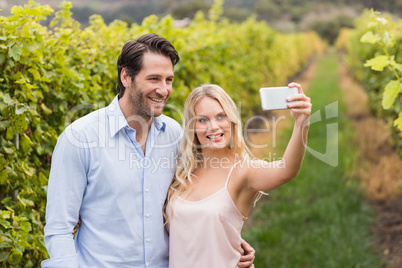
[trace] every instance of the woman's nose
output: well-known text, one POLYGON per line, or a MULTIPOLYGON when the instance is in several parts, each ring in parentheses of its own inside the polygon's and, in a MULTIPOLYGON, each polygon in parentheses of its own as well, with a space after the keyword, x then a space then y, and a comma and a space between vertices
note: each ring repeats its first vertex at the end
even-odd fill
POLYGON ((214 130, 219 129, 219 125, 217 123, 215 119, 211 119, 213 120, 210 120, 210 125, 209 123, 210 130, 214 130))

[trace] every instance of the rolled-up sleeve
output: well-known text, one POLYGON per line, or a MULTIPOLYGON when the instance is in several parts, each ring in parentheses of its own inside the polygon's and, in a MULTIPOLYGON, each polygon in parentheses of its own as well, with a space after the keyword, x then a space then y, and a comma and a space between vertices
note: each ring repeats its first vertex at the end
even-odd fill
POLYGON ((45 235, 44 239, 50 258, 42 262, 42 267, 78 267, 77 255, 73 237, 73 230, 78 221, 80 209, 87 182, 87 165, 88 161, 85 147, 85 143, 78 133, 74 132, 71 127, 68 127, 59 138, 53 153, 50 173, 48 185, 46 215, 45 235))

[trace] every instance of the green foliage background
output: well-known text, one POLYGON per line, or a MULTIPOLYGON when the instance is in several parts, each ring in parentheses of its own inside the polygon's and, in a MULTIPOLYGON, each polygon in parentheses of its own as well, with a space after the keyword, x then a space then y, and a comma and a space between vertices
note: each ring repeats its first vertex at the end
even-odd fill
MULTIPOLYGON (((181 108, 189 91, 201 83, 215 83, 221 85, 234 99, 236 103, 241 103, 242 116, 250 115, 261 109, 257 90, 263 86, 275 86, 284 85, 288 79, 306 65, 311 57, 325 49, 325 43, 313 32, 284 35, 276 32, 263 22, 257 22, 253 17, 242 23, 233 23, 221 18, 223 1, 219 1, 209 10, 208 19, 200 12, 187 28, 173 28, 173 19, 169 16, 159 18, 153 15, 146 18, 141 25, 134 24, 129 26, 124 22, 116 20, 107 26, 99 15, 91 15, 88 27, 81 29, 79 23, 71 18, 71 3, 65 2, 47 28, 40 23, 55 12, 51 8, 30 1, 28 5, 12 7, 12 15, 0 19, 0 117, 0 267, 39 267, 42 260, 48 257, 43 241, 43 229, 45 222, 46 192, 52 152, 59 135, 71 121, 95 109, 106 106, 114 97, 117 79, 116 61, 124 42, 149 32, 155 33, 171 41, 182 57, 175 69, 174 91, 168 106, 181 108)), ((171 107, 165 113, 180 121, 180 113, 171 107)))
POLYGON ((384 118, 389 124, 389 126, 392 131, 392 142, 402 157, 402 21, 393 20, 391 16, 382 14, 368 9, 363 15, 356 20, 354 29, 344 29, 339 36, 337 42, 338 49, 347 52, 346 61, 354 76, 365 88, 369 101, 370 109, 376 116, 384 118))

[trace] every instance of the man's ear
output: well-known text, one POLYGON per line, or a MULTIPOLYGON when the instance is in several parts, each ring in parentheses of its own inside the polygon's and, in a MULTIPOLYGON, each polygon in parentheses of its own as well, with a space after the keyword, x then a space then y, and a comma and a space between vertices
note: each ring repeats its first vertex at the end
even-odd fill
POLYGON ((128 74, 125 68, 124 67, 121 71, 120 76, 121 81, 124 87, 126 88, 128 87, 131 80, 131 78, 128 74))

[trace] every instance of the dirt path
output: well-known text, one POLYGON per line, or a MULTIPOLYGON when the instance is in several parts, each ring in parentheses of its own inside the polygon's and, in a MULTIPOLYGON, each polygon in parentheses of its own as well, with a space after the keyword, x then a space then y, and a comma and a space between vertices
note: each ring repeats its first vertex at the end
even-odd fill
POLYGON ((357 161, 357 168, 354 175, 360 180, 362 189, 370 201, 376 212, 376 222, 372 225, 372 230, 378 237, 376 243, 379 247, 379 251, 386 263, 380 267, 389 268, 398 268, 402 267, 402 161, 389 143, 390 132, 387 125, 383 120, 376 118, 370 114, 367 103, 367 97, 363 88, 352 79, 346 67, 341 61, 339 68, 340 86, 344 93, 344 99, 347 106, 347 114, 354 126, 357 133, 355 142, 359 155, 357 161))

